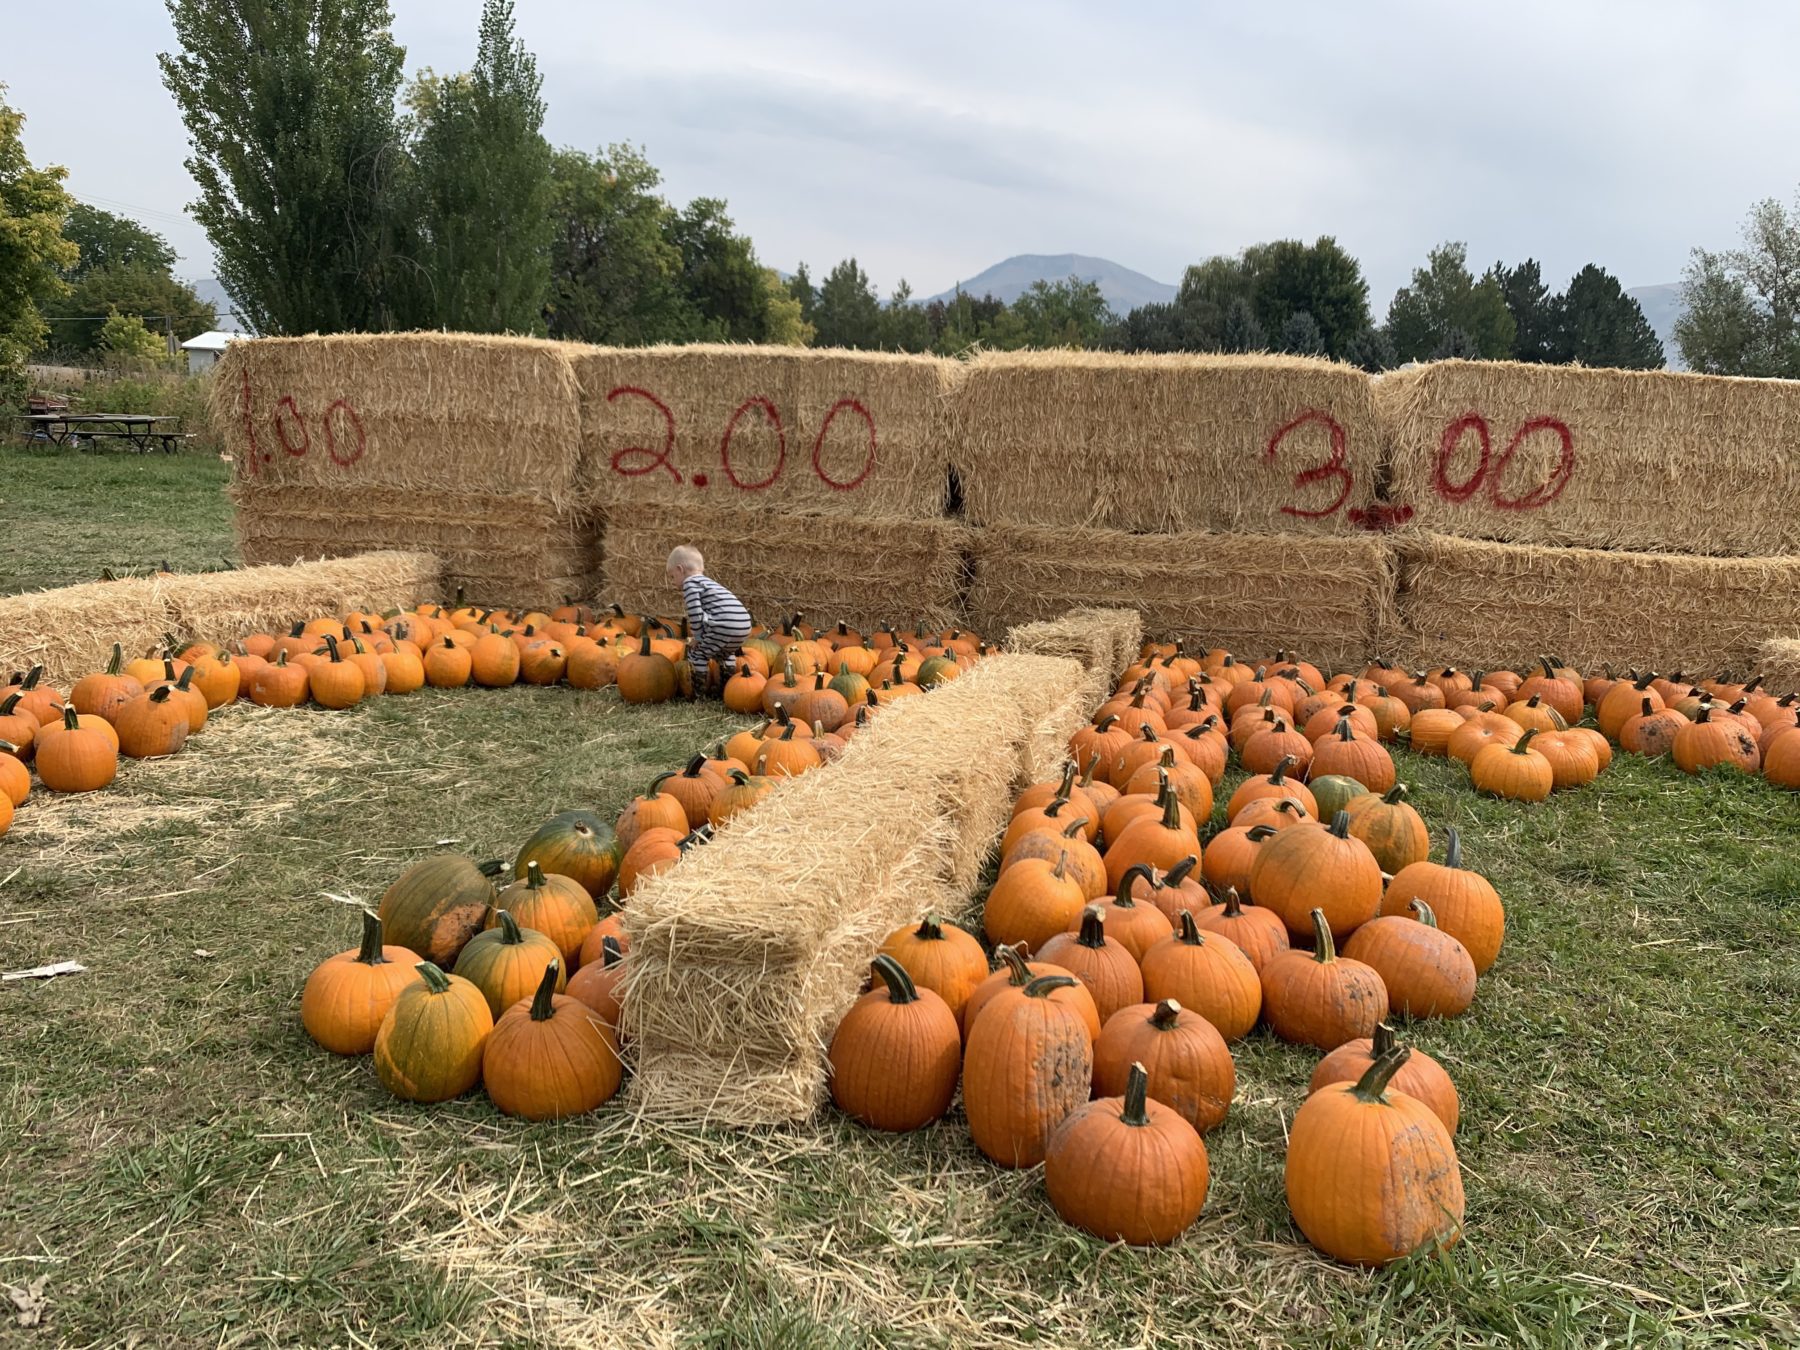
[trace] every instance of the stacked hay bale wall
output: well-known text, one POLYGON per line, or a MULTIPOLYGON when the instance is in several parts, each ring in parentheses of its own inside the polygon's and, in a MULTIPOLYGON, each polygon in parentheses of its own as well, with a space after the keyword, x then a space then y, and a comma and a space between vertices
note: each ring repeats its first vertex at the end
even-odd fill
POLYGON ((496 603, 542 604, 593 591, 599 566, 594 536, 575 491, 581 449, 580 408, 573 368, 558 344, 516 338, 435 334, 399 334, 267 339, 233 345, 213 375, 212 418, 233 461, 240 547, 248 563, 281 563, 381 549, 426 550, 444 558, 446 583, 496 603))
POLYGON ((632 947, 625 1030, 636 1062, 632 1090, 637 1108, 663 1116, 745 1125, 800 1119, 815 1110, 827 1086, 825 1052, 831 1031, 860 988, 869 960, 885 933, 930 911, 959 913, 1008 814, 1031 730, 1080 686, 1085 672, 1074 659, 1002 654, 933 694, 899 704, 858 737, 836 765, 791 782, 723 829, 711 844, 636 889, 624 912, 632 947))
POLYGON ((161 646, 169 635, 179 640, 225 640, 255 631, 267 631, 316 615, 405 607, 438 597, 442 567, 430 554, 381 552, 294 566, 266 566, 226 572, 124 579, 0 597, 0 667, 22 669, 41 664, 52 683, 64 684, 103 667, 115 641, 135 656, 161 646))

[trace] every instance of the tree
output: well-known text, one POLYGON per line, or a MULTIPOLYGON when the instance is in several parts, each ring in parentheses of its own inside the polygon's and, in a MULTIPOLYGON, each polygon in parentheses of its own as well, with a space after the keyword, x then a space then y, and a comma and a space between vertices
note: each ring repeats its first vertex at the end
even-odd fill
POLYGON ((1664 364, 1663 346, 1635 298, 1625 294, 1618 280, 1596 265, 1588 264, 1572 279, 1561 304, 1563 322, 1560 346, 1571 360, 1590 366, 1660 370, 1664 364))
POLYGON ((1517 360, 1542 363, 1566 363, 1570 358, 1563 341, 1563 297, 1551 293, 1542 281, 1540 265, 1534 258, 1509 268, 1497 262, 1487 274, 1498 286, 1516 327, 1512 355, 1517 360))
POLYGON ((419 325, 475 332, 542 332, 543 312, 550 281, 550 239, 554 229, 552 151, 541 131, 545 111, 535 59, 514 36, 513 0, 484 0, 475 66, 469 73, 440 78, 424 71, 407 94, 415 125, 412 183, 418 231, 419 325))
POLYGON ((168 353, 164 339, 148 331, 142 319, 136 315, 122 315, 114 310, 100 326, 97 346, 110 357, 129 363, 161 363, 167 361, 168 353))
POLYGON ((816 303, 817 295, 805 263, 801 262, 786 284, 789 294, 799 303, 802 320, 810 324, 813 318, 813 309, 816 303))
POLYGON ((1460 332, 1462 340, 1456 346, 1470 346, 1469 356, 1487 359, 1504 359, 1512 354, 1516 328, 1498 282, 1490 274, 1477 282, 1468 269, 1466 245, 1453 241, 1431 250, 1426 267, 1414 270, 1411 285, 1398 290, 1388 312, 1387 328, 1398 356, 1403 360, 1424 358, 1446 347, 1453 332, 1460 332))
POLYGON ((1321 236, 1310 246, 1298 240, 1281 240, 1254 246, 1243 254, 1243 267, 1249 281, 1250 299, 1260 324, 1266 332, 1281 333, 1295 313, 1307 313, 1319 335, 1318 353, 1340 358, 1347 353, 1353 340, 1370 326, 1369 289, 1358 262, 1329 236, 1321 236))
POLYGON ((882 316, 882 345, 885 349, 902 352, 924 352, 931 348, 933 336, 930 321, 922 307, 913 302, 911 286, 903 278, 891 296, 882 316))
POLYGON ((1675 324, 1675 339, 1689 368, 1700 372, 1800 378, 1800 207, 1792 213, 1772 199, 1756 204, 1742 229, 1742 247, 1717 254, 1696 248, 1685 271, 1682 287, 1683 316, 1675 324))
POLYGON ((1174 352, 1188 349, 1184 316, 1174 302, 1153 302, 1133 309, 1115 323, 1106 336, 1104 345, 1110 349, 1125 352, 1158 353, 1174 352))
POLYGON ((1036 281, 998 317, 993 327, 992 342, 1004 349, 1098 348, 1116 320, 1096 282, 1073 277, 1054 282, 1036 281))
POLYGON ((1249 299, 1243 295, 1233 299, 1223 322, 1218 349, 1231 353, 1260 352, 1269 346, 1266 333, 1249 299))
POLYGON ((1175 305, 1179 315, 1178 327, 1185 350, 1214 351, 1225 349, 1226 322, 1235 302, 1242 301, 1254 316, 1254 281, 1242 258, 1216 256, 1188 267, 1178 288, 1175 305))
POLYGON ((697 336, 710 341, 763 342, 766 329, 767 300, 761 267, 749 238, 738 234, 722 200, 696 197, 685 209, 665 216, 664 235, 681 256, 680 285, 687 302, 697 316, 700 327, 697 336))
POLYGON ((810 344, 814 335, 813 325, 805 319, 802 303, 792 294, 775 268, 763 268, 762 272, 765 307, 764 334, 762 341, 775 345, 805 346, 810 344))
POLYGON ((1428 360, 1463 359, 1481 359, 1482 355, 1479 345, 1473 335, 1463 328, 1457 327, 1444 332, 1436 345, 1427 355, 1428 360))
POLYGON ((1278 347, 1282 352, 1299 355, 1317 356, 1326 355, 1324 336, 1317 322, 1308 311, 1298 310, 1290 314, 1281 327, 1278 347))
POLYGON ((166 0, 180 50, 158 56, 163 80, 189 132, 191 152, 184 163, 201 190, 191 209, 213 243, 222 283, 252 327, 265 334, 383 330, 403 318, 412 242, 404 201, 408 161, 395 110, 405 51, 393 41, 387 0, 166 0))
POLYGON ((642 345, 662 341, 688 341, 698 333, 700 322, 682 289, 682 256, 664 226, 670 209, 655 190, 661 181, 658 172, 635 148, 620 143, 593 157, 570 149, 554 155, 550 291, 545 316, 550 335, 561 339, 609 345, 642 345))
POLYGON ((820 285, 813 318, 819 346, 870 349, 878 347, 881 341, 881 305, 869 277, 852 257, 842 261, 829 272, 820 285))
POLYGON ((1384 327, 1369 327, 1354 340, 1346 357, 1349 362, 1368 372, 1373 373, 1392 369, 1399 363, 1392 341, 1384 327))
POLYGON ((935 302, 927 308, 926 316, 933 333, 932 349, 942 355, 959 355, 975 345, 988 343, 992 339, 996 325, 1006 312, 1006 304, 990 293, 977 298, 958 289, 949 302, 935 302))
POLYGON ((0 99, 0 380, 38 346, 45 330, 38 307, 67 290, 60 273, 78 261, 78 247, 63 236, 62 225, 72 201, 62 184, 67 172, 60 167, 33 168, 26 155, 21 133, 25 117, 0 99))
POLYGON ((188 285, 175 279, 167 271, 140 262, 98 267, 76 279, 67 295, 45 306, 45 315, 50 323, 50 348, 80 353, 95 349, 100 343, 104 316, 114 313, 142 318, 159 333, 169 329, 182 341, 218 327, 217 311, 188 285))
POLYGON ((80 255, 75 264, 65 270, 65 278, 74 283, 93 271, 105 268, 142 267, 156 273, 171 274, 178 258, 167 239, 129 218, 80 202, 71 205, 63 230, 64 236, 79 247, 80 255))

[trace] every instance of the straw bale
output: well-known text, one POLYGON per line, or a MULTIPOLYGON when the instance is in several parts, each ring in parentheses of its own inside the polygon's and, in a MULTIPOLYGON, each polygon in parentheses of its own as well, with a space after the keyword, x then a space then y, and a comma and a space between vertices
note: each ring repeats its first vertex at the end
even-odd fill
POLYGON ((1778 693, 1800 691, 1800 638, 1772 638, 1763 642, 1759 648, 1755 670, 1762 675, 1770 689, 1778 693))
POLYGON ((971 362, 952 400, 951 453, 971 523, 1082 527, 1171 532, 1196 530, 1347 533, 1374 499, 1380 441, 1368 376, 1353 367, 1292 356, 1138 355, 1057 351, 983 354, 971 362), (1301 487, 1296 477, 1331 461, 1334 435, 1342 442, 1341 471, 1327 469, 1301 487))
POLYGON ((1376 403, 1390 443, 1392 501, 1412 507, 1412 530, 1514 543, 1746 557, 1800 552, 1800 519, 1791 508, 1800 487, 1800 383, 1655 371, 1627 371, 1495 362, 1446 361, 1383 376, 1376 384, 1376 403), (1487 428, 1487 455, 1483 472, 1481 427, 1487 428))
POLYGON ((817 624, 845 621, 865 630, 877 624, 917 625, 932 629, 961 624, 967 531, 952 521, 837 517, 675 505, 616 508, 606 521, 602 597, 632 610, 660 613, 679 608, 679 595, 664 578, 667 555, 676 544, 692 544, 704 554, 708 573, 732 589, 755 615, 768 616, 801 611, 817 624))
POLYGON ((1113 531, 1008 527, 975 531, 972 549, 974 573, 969 596, 970 620, 979 629, 995 631, 1029 621, 1050 619, 1073 606, 1132 607, 1143 616, 1143 635, 1162 640, 1180 638, 1203 647, 1219 646, 1254 657, 1284 647, 1325 665, 1359 664, 1373 654, 1378 636, 1386 631, 1394 584, 1390 548, 1368 534, 1331 539, 1288 535, 1179 534, 1139 535, 1113 531))
POLYGON ((1800 558, 1724 559, 1677 555, 1510 545, 1425 535, 1399 538, 1399 614, 1414 645, 1413 660, 1473 667, 1521 667, 1546 652, 1586 670, 1607 661, 1622 668, 1748 671, 1756 662, 1762 642, 1794 631, 1800 619, 1800 558))
POLYGON ((1075 658, 1083 667, 1083 674, 1073 691, 1035 722, 1024 746, 1023 777, 1033 780, 1049 776, 1065 758, 1069 735, 1089 721, 1095 708, 1113 688, 1118 673, 1138 655, 1142 638, 1141 616, 1133 609, 1076 609, 1057 620, 1018 625, 1007 632, 1005 646, 1008 651, 1075 658))
POLYGON ((174 630, 187 639, 224 640, 254 631, 278 631, 298 619, 358 610, 384 611, 442 597, 441 563, 430 553, 385 551, 289 566, 258 566, 236 571, 176 577, 165 588, 174 618, 174 630))
POLYGON ((703 345, 606 348, 566 345, 581 389, 584 492, 598 506, 689 504, 699 495, 732 509, 765 500, 785 511, 803 510, 845 516, 925 517, 941 514, 945 503, 947 394, 959 371, 957 363, 934 357, 749 345, 703 345))
POLYGON ((371 489, 353 493, 324 493, 315 489, 240 485, 233 490, 238 506, 236 527, 243 558, 254 563, 350 555, 375 550, 427 551, 442 560, 443 594, 450 595, 459 587, 485 603, 539 605, 595 594, 599 575, 598 539, 585 517, 554 509, 532 498, 450 493, 423 496, 396 490, 371 489))
POLYGON ((116 640, 131 657, 160 646, 175 622, 167 591, 168 577, 150 577, 98 582, 0 597, 0 673, 43 665, 46 679, 62 688, 83 675, 103 668, 116 640))
POLYGON ((960 914, 1009 809, 1029 726, 1066 698, 1081 676, 1073 660, 998 655, 949 686, 893 707, 857 738, 837 764, 788 783, 724 827, 713 842, 634 891, 624 914, 633 945, 625 1027, 635 1064, 633 1100, 646 1113, 745 1126, 808 1115, 823 1096, 829 1035, 862 986, 869 959, 884 934, 928 911, 960 914))
POLYGON ((304 485, 341 491, 381 487, 418 491, 422 508, 440 491, 498 494, 569 505, 581 452, 579 399, 574 373, 561 344, 516 337, 431 333, 268 338, 233 344, 221 359, 209 391, 212 421, 233 461, 237 482, 258 485, 304 485))

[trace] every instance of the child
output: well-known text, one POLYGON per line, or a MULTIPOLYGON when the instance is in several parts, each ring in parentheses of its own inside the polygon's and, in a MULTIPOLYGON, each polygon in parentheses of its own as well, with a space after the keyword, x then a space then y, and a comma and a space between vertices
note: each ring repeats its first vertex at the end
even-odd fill
POLYGON ((722 670, 728 658, 752 632, 752 620, 744 605, 730 590, 704 574, 704 557, 698 549, 686 545, 673 548, 667 561, 666 576, 670 584, 681 587, 689 629, 688 655, 691 667, 693 687, 697 694, 708 690, 708 661, 720 660, 722 670))

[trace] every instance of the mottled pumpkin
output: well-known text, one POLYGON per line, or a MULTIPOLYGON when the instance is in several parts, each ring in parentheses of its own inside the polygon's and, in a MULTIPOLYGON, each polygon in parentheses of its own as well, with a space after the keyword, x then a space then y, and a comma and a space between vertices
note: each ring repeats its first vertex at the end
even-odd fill
POLYGON ((1312 932, 1312 911, 1323 910, 1334 936, 1346 936, 1378 913, 1382 895, 1382 870, 1367 845, 1349 833, 1348 812, 1340 812, 1329 826, 1312 821, 1280 832, 1259 846, 1250 870, 1249 893, 1258 905, 1271 909, 1287 924, 1290 934, 1303 939, 1312 932))
MULTIPOLYGON (((977 1016, 995 996, 1007 988, 1022 988, 1036 976, 1045 975, 1073 976, 1066 968, 1042 961, 1027 961, 1017 946, 998 943, 995 948, 996 967, 971 994, 964 1010, 963 1033, 965 1042, 977 1016)), ((1080 1009, 1091 1039, 1097 1039, 1102 1029, 1098 1011, 1086 986, 1076 980, 1073 984, 1053 990, 1047 997, 1074 1004, 1080 1009)))
POLYGON ((1005 988, 989 1002, 971 1026, 963 1063, 963 1100, 972 1139, 984 1155, 1003 1167, 1032 1167, 1043 1161, 1050 1136, 1067 1116, 1087 1100, 1092 1084, 1093 1040, 1081 1008, 1047 995, 1077 983, 1075 976, 1036 976, 1021 988, 1005 988))
POLYGON ((565 969, 575 966, 584 938, 600 919, 593 900, 580 884, 564 876, 545 872, 535 860, 529 860, 525 878, 513 882, 495 897, 493 911, 486 917, 485 928, 497 928, 501 911, 510 912, 521 927, 533 929, 548 936, 558 947, 565 969))
POLYGON ((410 866, 385 891, 379 904, 379 916, 391 941, 442 967, 452 967, 464 946, 483 927, 496 896, 493 879, 504 871, 504 864, 496 860, 479 864, 460 854, 447 853, 432 856, 410 866))
POLYGON ((554 941, 542 932, 520 926, 512 913, 502 910, 497 913, 498 925, 473 936, 458 955, 453 973, 472 982, 482 991, 496 1020, 519 999, 529 997, 539 984, 547 967, 558 966, 557 991, 564 989, 562 954, 554 941))
POLYGON ((390 1093, 405 1100, 431 1104, 465 1094, 481 1078, 483 1054, 495 1024, 484 995, 471 982, 445 973, 429 960, 417 965, 418 978, 401 990, 378 1030, 373 1048, 377 1076, 390 1093))
POLYGON ((1413 862, 1425 860, 1429 855, 1429 834, 1423 818, 1406 800, 1408 789, 1404 784, 1396 784, 1382 795, 1368 793, 1352 799, 1344 809, 1348 817, 1350 834, 1367 845, 1383 872, 1393 874, 1413 862))
POLYGON ((559 874, 577 882, 595 899, 603 897, 610 891, 617 874, 620 850, 613 829, 591 812, 576 810, 554 816, 539 827, 521 848, 512 866, 515 878, 524 878, 529 862, 536 861, 546 873, 559 874))
POLYGON ((1235 1089, 1235 1064, 1223 1038, 1212 1022, 1173 998, 1163 998, 1120 1010, 1109 1019, 1095 1044, 1094 1095, 1099 1098, 1121 1096, 1125 1091, 1133 1064, 1142 1064, 1148 1076, 1148 1097, 1177 1111, 1201 1135, 1225 1121, 1235 1089))
POLYGON ((1383 915, 1360 927, 1345 946, 1344 956, 1364 962, 1381 975, 1392 1011, 1414 1018, 1460 1015, 1470 1005, 1476 992, 1477 974, 1472 957, 1462 942, 1437 926, 1435 915, 1426 901, 1415 899, 1409 902, 1410 916, 1383 915))
POLYGON ((1323 911, 1313 909, 1314 949, 1310 952, 1294 949, 1276 954, 1262 967, 1263 1008, 1270 1027, 1281 1039, 1330 1050, 1346 1041, 1373 1034, 1374 1029, 1389 1013, 1387 994, 1378 972, 1361 962, 1338 957, 1323 911))

